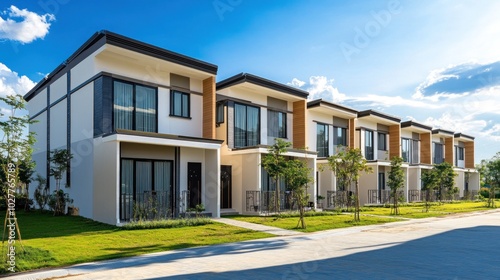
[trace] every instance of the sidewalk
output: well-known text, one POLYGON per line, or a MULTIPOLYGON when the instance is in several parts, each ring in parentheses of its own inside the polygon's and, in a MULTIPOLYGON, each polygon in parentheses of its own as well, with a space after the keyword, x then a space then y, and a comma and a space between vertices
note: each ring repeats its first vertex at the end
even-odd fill
POLYGON ((253 230, 258 231, 264 232, 279 236, 288 236, 304 234, 304 233, 296 231, 288 230, 269 226, 257 224, 225 218, 215 218, 214 221, 234 226, 253 230))
POLYGON ((39 279, 59 277, 63 279, 163 279, 167 277, 174 279, 255 279, 257 274, 259 279, 422 279, 498 279, 499 243, 481 242, 481 240, 495 240, 500 234, 500 209, 476 213, 466 213, 437 218, 416 219, 386 224, 336 229, 307 234, 261 226, 227 219, 219 219, 225 222, 253 229, 261 229, 266 232, 282 234, 282 236, 240 242, 170 251, 113 260, 75 265, 70 267, 31 272, 11 276, 5 279, 39 279))

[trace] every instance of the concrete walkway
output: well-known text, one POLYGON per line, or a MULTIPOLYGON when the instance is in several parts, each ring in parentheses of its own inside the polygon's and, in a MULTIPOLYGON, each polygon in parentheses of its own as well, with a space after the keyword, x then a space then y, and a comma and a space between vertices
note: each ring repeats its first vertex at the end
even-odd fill
POLYGON ((216 218, 215 221, 218 222, 238 227, 264 232, 272 234, 279 236, 287 236, 303 234, 303 233, 296 231, 289 230, 263 225, 240 221, 232 219, 224 218, 216 218))
POLYGON ((500 279, 500 211, 496 210, 480 213, 454 215, 449 217, 412 220, 386 224, 331 230, 316 233, 277 237, 227 244, 171 251, 115 260, 77 265, 66 268, 42 271, 13 276, 9 279, 39 279, 51 277, 61 277, 65 279, 258 279, 500 279))

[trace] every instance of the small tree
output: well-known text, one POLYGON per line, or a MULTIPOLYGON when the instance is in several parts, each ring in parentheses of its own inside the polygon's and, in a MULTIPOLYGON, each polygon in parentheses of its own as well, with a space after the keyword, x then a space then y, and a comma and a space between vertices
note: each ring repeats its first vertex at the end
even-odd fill
POLYGON ((287 166, 287 160, 283 155, 286 151, 291 145, 291 143, 278 138, 275 139, 275 144, 268 148, 269 153, 265 155, 262 159, 261 163, 262 167, 266 170, 270 177, 274 179, 276 186, 275 207, 279 213, 281 208, 280 201, 280 195, 281 193, 279 181, 285 174, 287 166))
MULTIPOLYGON (((54 210, 54 215, 60 215, 64 214, 66 203, 71 203, 72 201, 67 193, 60 189, 62 179, 68 168, 68 163, 71 159, 73 157, 71 153, 69 153, 67 149, 56 149, 50 152, 50 161, 51 165, 50 170, 50 176, 53 176, 56 182, 56 189, 53 194, 49 197, 49 207, 54 210)), ((68 183, 64 185, 68 188, 68 183)))
POLYGON ((436 173, 431 170, 430 171, 424 172, 423 171, 421 179, 422 181, 422 185, 423 183, 422 189, 425 193, 425 202, 424 206, 425 208, 425 212, 428 212, 430 207, 430 200, 431 192, 436 189, 438 181, 436 177, 436 173))
POLYGON ((352 183, 355 183, 355 206, 354 221, 360 221, 360 217, 359 214, 360 210, 359 193, 359 178, 361 172, 370 173, 372 172, 372 168, 367 165, 367 161, 363 156, 361 150, 356 148, 348 148, 344 151, 341 151, 335 155, 329 157, 328 161, 330 168, 336 176, 340 176, 343 180, 346 186, 351 186, 352 183))
POLYGON ((443 199, 443 194, 445 190, 447 191, 454 188, 454 184, 455 176, 457 176, 457 174, 455 173, 451 164, 447 162, 444 162, 439 164, 435 164, 432 171, 433 172, 435 173, 435 178, 437 181, 437 188, 439 192, 439 199, 441 203, 443 199))
MULTIPOLYGON (((1 186, 1 193, 7 202, 13 195, 11 186, 19 187, 20 182, 20 167, 22 162, 31 162, 32 151, 35 140, 34 132, 29 132, 26 136, 26 131, 29 125, 34 123, 27 115, 19 116, 18 112, 26 109, 24 100, 22 96, 18 94, 4 97, 0 97, 0 100, 8 106, 10 110, 10 115, 5 119, 3 114, 0 111, 0 128, 3 134, 0 144, 0 155, 4 160, 1 161, 0 167, 8 180, 4 181, 1 186)), ((17 230, 19 240, 21 240, 21 236, 16 216, 15 211, 6 211, 6 215, 5 220, 9 219, 14 220, 15 226, 17 230)), ((4 225, 4 238, 6 230, 6 222, 4 225)))
POLYGON ((309 183, 313 180, 310 175, 312 171, 307 166, 306 162, 296 159, 287 162, 287 165, 285 169, 285 176, 288 186, 292 192, 294 198, 297 203, 299 212, 299 220, 297 226, 298 228, 300 223, 300 228, 305 229, 306 225, 304 217, 305 215, 305 209, 307 206, 309 199, 309 195, 307 191, 309 183))
POLYGON ((48 202, 49 196, 49 188, 47 187, 46 180, 44 177, 39 174, 38 173, 35 179, 37 183, 37 187, 35 190, 34 194, 34 198, 38 205, 41 212, 44 209, 48 202))
POLYGON ((500 186, 500 151, 490 160, 485 162, 481 171, 481 175, 483 176, 485 184, 489 185, 490 189, 488 197, 487 206, 493 208, 495 208, 496 188, 500 186))
POLYGON ((387 183, 390 189, 390 195, 393 200, 393 210, 395 215, 399 215, 399 209, 398 202, 400 198, 399 196, 399 192, 404 186, 404 173, 402 168, 402 164, 403 160, 401 157, 393 157, 391 160, 391 169, 389 173, 389 177, 387 183))

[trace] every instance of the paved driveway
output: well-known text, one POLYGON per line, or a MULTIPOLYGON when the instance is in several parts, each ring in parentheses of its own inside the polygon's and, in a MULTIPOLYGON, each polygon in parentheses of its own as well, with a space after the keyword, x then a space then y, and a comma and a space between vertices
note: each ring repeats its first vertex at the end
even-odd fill
POLYGON ((361 227, 327 231, 318 233, 279 237, 229 244, 179 250, 111 261, 79 265, 64 269, 51 270, 41 273, 19 275, 12 279, 34 279, 41 277, 72 275, 62 279, 257 279, 500 279, 500 211, 491 211, 483 214, 469 214, 451 217, 404 221, 385 225, 361 227))

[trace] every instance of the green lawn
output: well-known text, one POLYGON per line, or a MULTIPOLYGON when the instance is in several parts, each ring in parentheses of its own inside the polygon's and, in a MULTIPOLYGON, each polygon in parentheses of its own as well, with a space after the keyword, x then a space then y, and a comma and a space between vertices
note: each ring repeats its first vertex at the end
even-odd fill
MULTIPOLYGON (((491 208, 487 208, 484 202, 476 201, 478 202, 465 201, 467 202, 460 202, 437 204, 439 203, 432 203, 429 212, 424 212, 424 203, 416 203, 399 207, 400 211, 400 217, 409 218, 420 218, 435 217, 444 216, 457 213, 471 212, 478 211, 491 210, 491 208)), ((366 214, 383 216, 387 216, 391 215, 391 209, 387 207, 363 207, 362 210, 363 210, 362 214, 366 214)), ((500 202, 497 202, 499 206, 500 202)))
POLYGON ((248 222, 281 228, 291 230, 295 230, 303 232, 313 232, 331 229, 351 227, 356 226, 378 224, 399 221, 402 219, 387 217, 362 216, 360 222, 353 222, 353 215, 330 213, 325 213, 321 215, 309 216, 305 217, 307 228, 305 229, 297 229, 298 217, 283 217, 277 218, 273 216, 232 216, 233 219, 248 222))
MULTIPOLYGON (((164 229, 126 230, 80 217, 64 216, 55 217, 50 214, 37 212, 27 213, 18 210, 17 214, 22 236, 22 243, 26 249, 26 254, 21 253, 20 247, 16 251, 16 271, 22 271, 46 267, 62 266, 85 262, 132 256, 148 253, 200 246, 233 242, 270 237, 274 235, 239 228, 217 223, 200 226, 164 229)), ((0 212, 0 216, 5 217, 5 212, 0 212)), ((5 267, 1 266, 2 272, 5 272, 5 267)))

